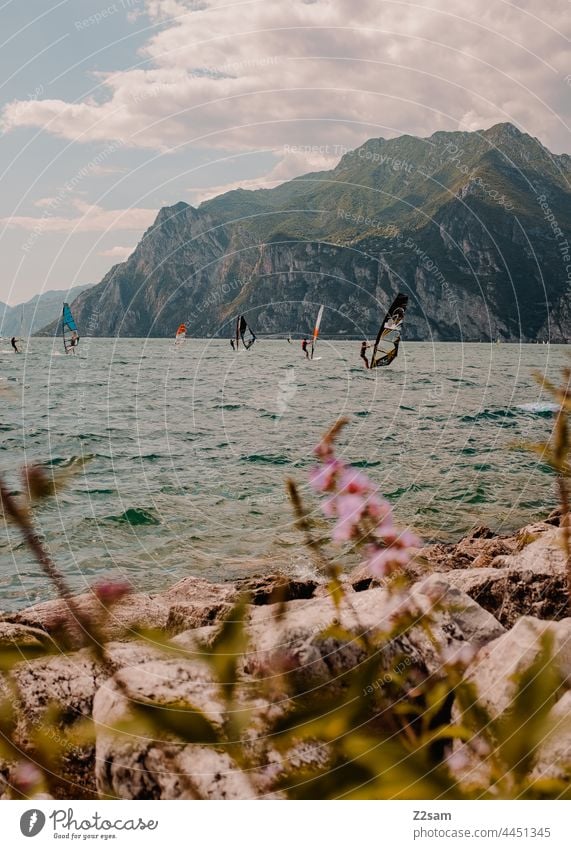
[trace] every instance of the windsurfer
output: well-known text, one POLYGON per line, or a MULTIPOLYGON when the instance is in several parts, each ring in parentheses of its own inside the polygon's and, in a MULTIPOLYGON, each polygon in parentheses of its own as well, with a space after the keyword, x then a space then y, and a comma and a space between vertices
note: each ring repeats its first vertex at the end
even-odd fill
POLYGON ((360 357, 364 360, 366 368, 369 369, 369 361, 366 354, 367 349, 370 347, 366 340, 363 340, 360 351, 360 357))
POLYGON ((303 352, 304 352, 307 359, 309 359, 308 342, 307 338, 304 337, 301 344, 303 352))
POLYGON ((15 353, 20 353, 20 352, 17 346, 17 340, 15 336, 14 335, 11 339, 11 343, 13 350, 14 348, 15 353))
POLYGON ((73 332, 70 339, 70 347, 72 348, 76 347, 79 341, 79 336, 77 332, 73 330, 73 332))
POLYGON ((233 351, 234 350, 235 352, 236 348, 235 342, 233 338, 230 338, 230 343, 233 351))

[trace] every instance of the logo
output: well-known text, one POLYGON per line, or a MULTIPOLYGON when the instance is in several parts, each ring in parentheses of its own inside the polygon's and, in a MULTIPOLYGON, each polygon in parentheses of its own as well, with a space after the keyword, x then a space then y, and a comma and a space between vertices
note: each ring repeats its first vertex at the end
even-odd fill
POLYGON ((39 834, 42 830, 46 821, 46 817, 42 811, 37 809, 33 809, 25 812, 20 819, 20 828, 23 835, 29 837, 33 837, 39 834))

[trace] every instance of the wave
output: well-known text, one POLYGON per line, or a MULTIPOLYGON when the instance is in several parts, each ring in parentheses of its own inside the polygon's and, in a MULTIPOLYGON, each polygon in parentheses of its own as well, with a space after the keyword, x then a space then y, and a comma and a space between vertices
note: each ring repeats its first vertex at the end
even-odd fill
POLYGON ((474 422, 484 420, 489 420, 496 421, 502 419, 511 419, 516 417, 517 413, 511 408, 488 408, 473 414, 467 414, 460 417, 460 421, 465 422, 474 422))
POLYGON ((247 455, 241 458, 244 462, 264 464, 275 465, 289 465, 291 460, 283 455, 250 454, 252 455, 247 455))
POLYGON ((547 402, 534 402, 530 403, 527 403, 516 405, 516 408, 525 412, 538 414, 541 415, 550 415, 558 411, 560 407, 556 404, 547 402))
POLYGON ((369 468, 376 467, 381 465, 381 460, 373 461, 362 460, 358 460, 351 463, 352 466, 358 468, 369 468))
POLYGON ((66 457, 53 457, 47 461, 46 461, 44 465, 54 467, 52 466, 67 468, 82 464, 92 459, 95 455, 91 455, 80 456, 74 455, 66 457))
POLYGON ((476 386, 478 385, 476 381, 469 380, 464 378, 449 377, 445 378, 450 382, 456 383, 461 385, 470 386, 476 386))
POLYGON ((127 524, 133 526, 152 526, 161 525, 160 520, 149 511, 142 508, 129 508, 121 514, 105 517, 105 520, 111 522, 118 524, 127 524))

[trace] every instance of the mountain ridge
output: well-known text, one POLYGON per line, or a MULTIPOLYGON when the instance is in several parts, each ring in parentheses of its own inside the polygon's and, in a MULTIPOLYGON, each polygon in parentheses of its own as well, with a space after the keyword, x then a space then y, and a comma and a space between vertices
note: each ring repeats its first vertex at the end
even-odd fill
POLYGON ((35 295, 28 300, 12 306, 0 302, 0 336, 10 337, 14 335, 22 335, 26 337, 40 331, 49 322, 53 322, 60 314, 64 300, 72 301, 93 284, 84 284, 67 289, 57 290, 48 290, 35 295))
MULTIPOLYGON (((76 320, 94 335, 170 336, 184 319, 191 335, 231 335, 232 318, 245 311, 258 332, 267 334, 310 331, 315 303, 327 304, 323 333, 372 336, 390 299, 401 289, 411 296, 405 338, 537 340, 568 341, 571 337, 571 321, 568 292, 571 286, 571 262, 566 270, 564 244, 571 235, 571 156, 551 153, 539 141, 506 122, 478 132, 438 132, 423 140, 406 134, 392 139, 371 139, 342 155, 333 169, 303 175, 267 190, 235 189, 194 206, 182 201, 162 209, 129 258, 111 269, 98 285, 80 295, 73 305, 76 320)), ((54 333, 54 324, 43 332, 54 333)))

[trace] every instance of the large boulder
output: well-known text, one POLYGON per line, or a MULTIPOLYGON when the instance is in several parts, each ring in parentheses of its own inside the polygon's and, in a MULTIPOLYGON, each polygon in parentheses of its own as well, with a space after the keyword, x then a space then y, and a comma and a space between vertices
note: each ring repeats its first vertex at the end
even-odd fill
POLYGON ((520 545, 527 541, 525 545, 511 555, 495 557, 487 567, 460 569, 445 572, 442 576, 449 583, 467 594, 493 615, 507 628, 512 627, 521 616, 531 615, 546 620, 560 620, 570 614, 565 557, 561 544, 560 531, 542 523, 539 535, 533 537, 532 531, 537 526, 528 526, 521 534, 520 545))
POLYGON ((182 743, 163 731, 158 739, 148 732, 138 734, 128 726, 134 721, 133 704, 156 706, 179 713, 184 706, 200 711, 216 731, 221 732, 224 718, 219 689, 207 668, 201 662, 172 658, 146 664, 143 676, 136 667, 119 672, 120 682, 115 678, 102 686, 95 697, 93 715, 97 731, 96 758, 96 779, 99 796, 126 799, 256 799, 257 791, 251 775, 239 769, 223 747, 200 742, 182 743))
POLYGON ((23 610, 4 615, 2 622, 28 626, 41 630, 48 634, 63 648, 79 647, 86 642, 79 620, 92 623, 104 639, 112 640, 133 636, 136 630, 142 628, 164 628, 167 621, 169 609, 160 596, 153 598, 149 595, 138 593, 130 593, 120 600, 111 604, 106 604, 95 592, 91 591, 74 597, 73 602, 77 617, 72 614, 65 600, 59 598, 40 603, 23 610))
POLYGON ((11 675, 16 689, 0 676, 0 698, 11 706, 17 718, 13 739, 24 755, 34 759, 38 732, 62 754, 59 772, 60 781, 55 793, 62 798, 74 798, 93 797, 96 793, 93 773, 94 745, 88 742, 81 746, 70 743, 70 737, 83 721, 91 719, 94 696, 99 686, 120 667, 142 664, 161 655, 157 649, 141 642, 109 643, 105 650, 109 662, 103 664, 94 658, 93 653, 86 649, 70 653, 53 654, 18 663, 13 667, 11 675))
POLYGON ((549 622, 530 617, 521 617, 512 629, 481 649, 467 672, 467 677, 476 687, 480 700, 492 718, 496 718, 510 707, 516 688, 516 680, 537 658, 541 650, 541 636, 548 635, 553 639, 554 649, 553 660, 565 688, 571 688, 571 617, 557 622, 549 622))
MULTIPOLYGON (((321 684, 328 685, 353 669, 361 662, 369 649, 366 644, 380 639, 383 663, 389 673, 394 665, 403 661, 422 677, 428 672, 436 672, 440 667, 439 651, 421 626, 414 627, 404 636, 388 640, 385 635, 393 631, 396 616, 403 604, 416 614, 435 610, 436 624, 435 635, 440 648, 457 647, 467 642, 476 647, 483 645, 504 633, 505 629, 496 619, 460 590, 449 585, 442 576, 432 576, 414 586, 406 600, 381 588, 346 595, 338 612, 330 598, 291 601, 278 610, 271 607, 250 607, 247 612, 250 648, 244 659, 244 673, 263 676, 270 670, 287 669, 295 681, 296 688, 304 691, 321 684), (437 611, 435 605, 449 608, 449 612, 437 611)), ((177 646, 194 648, 197 633, 191 631, 178 635, 173 641, 177 646)))
POLYGON ((567 690, 550 711, 547 724, 547 732, 536 754, 535 765, 530 778, 536 780, 554 779, 568 782, 571 777, 571 690, 567 690))
MULTIPOLYGON (((546 724, 545 738, 540 744, 535 754, 535 767, 532 777, 561 777, 571 774, 571 726, 568 721, 569 697, 571 690, 571 617, 554 623, 530 617, 521 617, 512 629, 480 650, 466 671, 466 680, 474 685, 479 703, 487 712, 492 722, 513 714, 513 704, 518 684, 522 676, 539 657, 543 647, 542 638, 548 637, 552 640, 554 670, 560 685, 553 692, 545 693, 545 700, 556 700, 546 724)), ((458 779, 464 783, 485 786, 490 779, 490 751, 478 736, 476 743, 456 744, 452 763, 458 779)), ((456 722, 470 727, 470 719, 456 704, 452 713, 456 722)), ((522 717, 522 729, 511 733, 526 734, 527 717, 522 717)))

